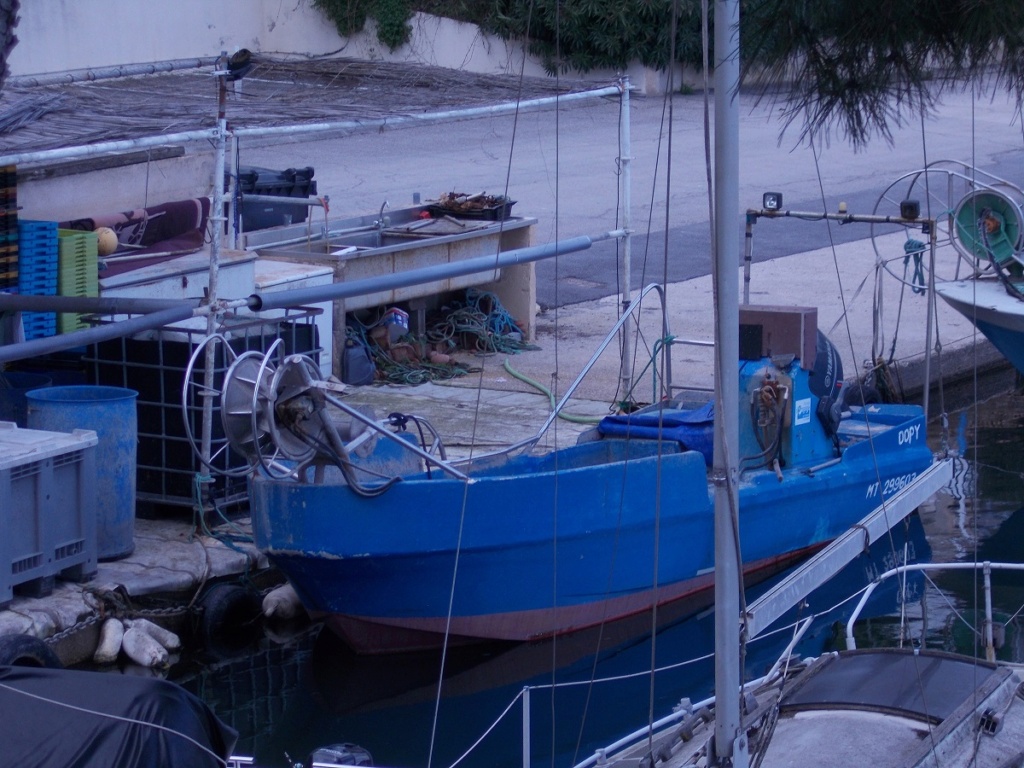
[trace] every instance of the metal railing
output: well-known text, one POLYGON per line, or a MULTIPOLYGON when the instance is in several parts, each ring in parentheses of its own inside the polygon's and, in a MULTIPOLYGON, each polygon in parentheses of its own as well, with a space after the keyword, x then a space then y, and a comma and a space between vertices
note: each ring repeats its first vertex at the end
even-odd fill
POLYGON ((992 594, 991 575, 994 570, 1024 571, 1024 564, 984 561, 980 562, 930 563, 901 565, 883 573, 867 587, 846 625, 846 637, 848 649, 857 649, 853 632, 854 624, 876 588, 889 578, 912 572, 949 571, 981 571, 983 578, 983 588, 985 615, 981 632, 987 661, 996 661, 993 627, 992 594))

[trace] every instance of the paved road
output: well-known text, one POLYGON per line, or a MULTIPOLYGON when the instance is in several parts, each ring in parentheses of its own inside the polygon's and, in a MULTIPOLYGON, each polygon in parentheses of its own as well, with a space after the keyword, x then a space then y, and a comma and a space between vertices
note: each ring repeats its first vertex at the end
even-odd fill
MULTIPOLYGON (((443 125, 407 127, 334 139, 261 146, 242 144, 240 163, 276 167, 313 165, 321 194, 330 194, 335 216, 376 212, 386 199, 394 207, 410 204, 416 192, 425 200, 451 190, 508 194, 518 202, 513 213, 538 218, 537 242, 615 229, 619 205, 617 153, 619 104, 614 100, 528 114, 457 121, 443 125)), ((1024 184, 1024 141, 1011 103, 1003 96, 973 100, 970 94, 952 95, 932 118, 897 129, 892 145, 878 139, 857 153, 838 137, 814 151, 797 143, 795 130, 779 140, 781 123, 771 109, 742 96, 740 207, 759 206, 764 190, 782 191, 787 209, 833 212, 843 200, 855 214, 873 212, 880 195, 901 175, 938 159, 973 160, 975 166, 1024 184)), ((633 241, 633 284, 678 280, 709 273, 706 177, 703 138, 703 96, 676 95, 669 104, 660 97, 633 97, 631 112, 632 227, 638 234, 633 241), (671 120, 672 143, 665 138, 671 120)), ((618 293, 616 243, 605 240, 589 250, 538 264, 538 301, 544 307, 572 304, 618 293)), ((762 222, 755 229, 754 259, 760 261, 828 245, 866 238, 871 232, 863 225, 762 222)), ((889 195, 893 214, 902 191, 895 188, 889 195)))

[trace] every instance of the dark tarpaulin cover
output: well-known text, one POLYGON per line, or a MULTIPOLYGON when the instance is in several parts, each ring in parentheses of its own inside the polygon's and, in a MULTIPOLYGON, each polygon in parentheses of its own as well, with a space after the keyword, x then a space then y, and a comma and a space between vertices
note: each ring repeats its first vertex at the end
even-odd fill
POLYGON ((713 459, 714 402, 712 401, 693 410, 666 409, 603 417, 598 426, 598 430, 603 436, 638 439, 663 439, 676 440, 686 449, 698 451, 704 455, 707 465, 711 466, 713 459))
POLYGON ((222 766, 236 743, 237 733, 219 720, 202 701, 172 682, 160 679, 73 670, 0 666, 0 766, 63 768, 154 766, 222 766))

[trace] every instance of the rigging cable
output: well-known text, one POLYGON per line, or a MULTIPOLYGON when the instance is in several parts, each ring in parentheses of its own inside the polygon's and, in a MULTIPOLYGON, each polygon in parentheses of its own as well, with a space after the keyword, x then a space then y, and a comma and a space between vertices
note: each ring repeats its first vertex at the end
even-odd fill
MULTIPOLYGON (((468 503, 469 483, 468 478, 463 484, 458 530, 445 623, 442 647, 430 734, 427 768, 431 768, 435 751, 443 685, 445 676, 454 607, 454 600, 462 548, 468 503)), ((526 59, 526 48, 524 47, 517 84, 516 97, 516 108, 513 113, 512 134, 509 146, 504 192, 507 200, 520 114, 519 106, 523 96, 526 59)), ((482 399, 483 366, 478 369, 478 384, 470 438, 470 459, 472 459, 479 425, 482 399)), ((535 0, 530 0, 524 39, 529 39, 535 0)), ((555 239, 557 243, 558 200, 556 187, 555 214, 555 239)), ((559 259, 555 258, 556 275, 555 292, 557 305, 558 287, 557 272, 559 259)), ((558 359, 557 332, 555 338, 555 358, 557 371, 558 359)), ((496 264, 501 246, 495 245, 495 258, 496 264)), ((556 120, 558 112, 557 94, 556 96, 556 120)), ((561 85, 556 76, 556 89, 561 85)), ((556 157, 557 153, 557 133, 556 129, 556 157)), ((557 309, 556 305, 556 324, 557 328, 557 309)))

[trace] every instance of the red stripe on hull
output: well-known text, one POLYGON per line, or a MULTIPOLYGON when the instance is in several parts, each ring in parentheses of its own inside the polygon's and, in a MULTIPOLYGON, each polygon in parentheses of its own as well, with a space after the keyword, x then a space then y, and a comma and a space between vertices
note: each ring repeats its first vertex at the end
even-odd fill
MULTIPOLYGON (((362 654, 398 653, 434 649, 444 645, 446 636, 448 645, 464 645, 488 640, 523 641, 540 640, 643 614, 652 607, 652 592, 580 605, 512 613, 452 617, 450 625, 446 617, 404 618, 384 618, 338 615, 317 615, 355 651, 362 654)), ((677 620, 713 605, 713 572, 660 589, 656 597, 662 620, 677 620)), ((744 569, 745 586, 751 586, 778 573, 821 548, 823 544, 785 555, 748 564, 744 569)))

